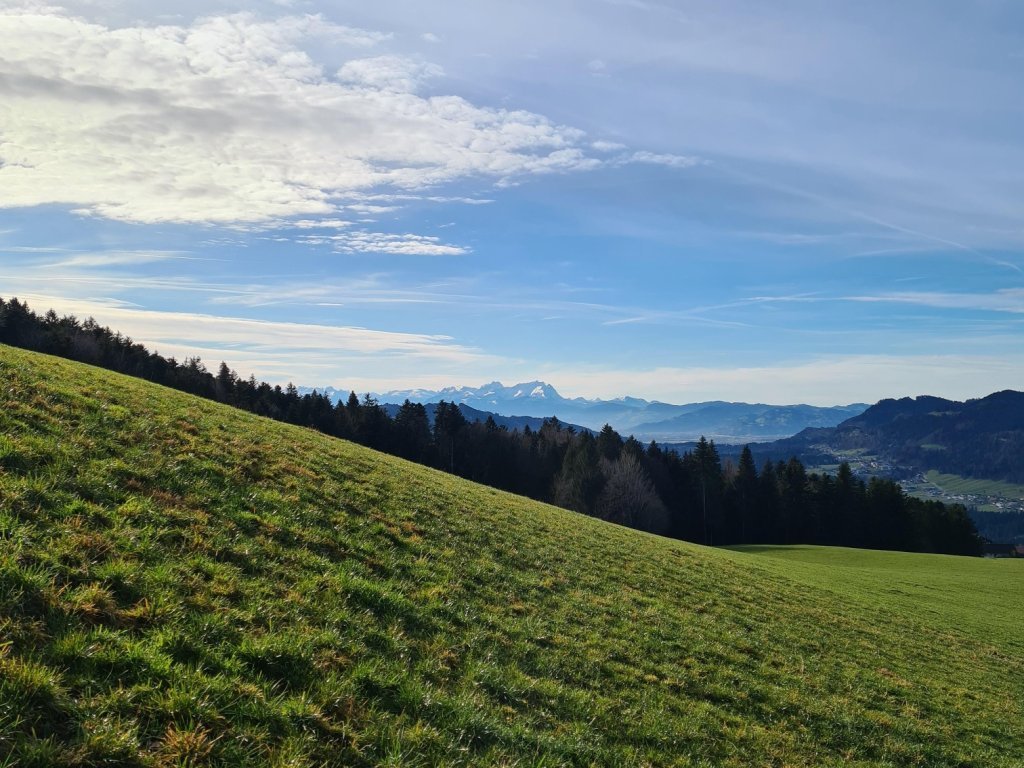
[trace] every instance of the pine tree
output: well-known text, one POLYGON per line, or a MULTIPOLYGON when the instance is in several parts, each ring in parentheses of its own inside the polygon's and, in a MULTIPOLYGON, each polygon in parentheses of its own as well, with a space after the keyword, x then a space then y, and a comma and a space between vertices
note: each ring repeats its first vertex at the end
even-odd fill
POLYGON ((554 504, 583 513, 592 514, 595 503, 604 483, 604 478, 598 466, 599 456, 595 439, 588 433, 584 432, 570 443, 563 460, 561 469, 554 483, 554 504))
POLYGON ((216 379, 216 396, 219 401, 233 404, 235 401, 235 392, 237 377, 235 373, 231 371, 226 363, 222 361, 219 367, 216 379))
POLYGON ((605 424, 597 436, 597 450, 602 457, 610 461, 613 461, 618 459, 623 446, 623 441, 621 437, 609 424, 605 424))
POLYGON ((406 399, 396 414, 394 421, 396 443, 400 456, 415 461, 426 461, 431 441, 430 423, 425 407, 419 403, 413 403, 406 399))
POLYGON ((436 405, 434 427, 434 441, 441 459, 441 466, 447 467, 450 472, 454 473, 456 469, 456 444, 460 433, 466 425, 466 420, 457 404, 453 402, 449 403, 442 400, 436 405))
POLYGON ((737 533, 739 543, 750 543, 754 534, 758 489, 758 474, 749 444, 742 450, 733 484, 739 529, 737 533))
POLYGON ((713 441, 708 441, 702 435, 693 454, 697 472, 696 479, 700 496, 700 506, 703 525, 704 544, 713 545, 715 540, 715 529, 720 525, 723 487, 721 460, 713 441))

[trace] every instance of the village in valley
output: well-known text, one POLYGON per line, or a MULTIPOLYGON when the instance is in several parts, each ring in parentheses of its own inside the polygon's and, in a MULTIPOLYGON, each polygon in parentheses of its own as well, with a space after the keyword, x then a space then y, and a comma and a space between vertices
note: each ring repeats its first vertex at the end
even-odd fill
POLYGON ((834 451, 823 445, 817 445, 813 447, 829 455, 834 463, 824 464, 814 467, 816 471, 835 472, 841 462, 847 462, 855 476, 866 480, 872 477, 896 480, 907 494, 923 499, 939 501, 949 504, 960 504, 970 510, 987 512, 1024 513, 1024 485, 940 473, 934 470, 921 471, 917 469, 897 465, 882 457, 854 450, 834 451))

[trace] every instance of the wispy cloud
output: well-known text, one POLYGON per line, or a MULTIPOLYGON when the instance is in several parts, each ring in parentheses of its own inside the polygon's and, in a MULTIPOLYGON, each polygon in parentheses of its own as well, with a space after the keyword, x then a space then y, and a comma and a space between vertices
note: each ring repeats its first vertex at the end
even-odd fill
POLYGON ((925 292, 899 292, 874 295, 865 295, 844 297, 849 301, 868 303, 899 303, 950 310, 966 310, 1020 314, 1024 313, 1024 288, 1009 288, 987 293, 925 292))
POLYGON ((144 251, 145 252, 111 251, 96 253, 87 253, 76 255, 45 266, 49 268, 102 267, 125 266, 135 266, 174 259, 195 260, 197 258, 174 252, 144 251))
POLYGON ((167 312, 128 308, 110 301, 74 300, 53 296, 29 294, 23 296, 36 308, 54 308, 60 313, 85 317, 90 316, 123 332, 152 349, 175 355, 201 355, 209 363, 224 359, 246 373, 253 372, 292 378, 312 375, 312 371, 330 370, 337 374, 343 361, 360 363, 381 370, 408 364, 411 359, 440 371, 446 367, 495 364, 499 359, 457 342, 449 336, 399 332, 356 327, 266 321, 235 317, 185 312, 167 312))
POLYGON ((661 165, 673 168, 683 169, 693 167, 707 162, 697 157, 666 153, 657 153, 646 151, 638 151, 631 154, 626 159, 627 162, 661 165))
MULTIPOLYGON (((757 305, 784 304, 815 304, 848 302, 866 304, 901 304, 947 310, 960 310, 1024 314, 1024 288, 1006 288, 986 293, 976 292, 909 291, 884 292, 874 294, 842 295, 815 293, 753 296, 715 306, 703 307, 695 311, 710 311, 757 305)), ((900 278, 898 282, 918 281, 925 278, 918 276, 900 278)))
POLYGON ((310 235, 301 237, 299 241, 314 245, 330 245, 336 252, 354 254, 382 254, 416 256, 455 256, 464 255, 470 252, 466 247, 444 243, 439 237, 413 234, 394 234, 371 232, 363 230, 331 235, 310 235))
POLYGON ((62 247, 40 246, 0 246, 0 252, 19 254, 27 254, 44 253, 48 254, 69 252, 71 249, 62 247))

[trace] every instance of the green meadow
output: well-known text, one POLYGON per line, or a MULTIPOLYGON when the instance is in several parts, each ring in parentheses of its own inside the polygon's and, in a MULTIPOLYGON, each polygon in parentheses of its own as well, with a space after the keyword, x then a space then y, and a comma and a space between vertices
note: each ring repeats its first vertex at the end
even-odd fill
POLYGON ((941 555, 874 551, 846 548, 802 546, 770 547, 749 546, 736 548, 737 552, 760 555, 758 565, 777 575, 832 592, 844 601, 855 601, 868 609, 893 610, 918 623, 929 624, 938 632, 953 631, 987 641, 1009 655, 1024 658, 1024 560, 969 558, 941 555))
POLYGON ((0 766, 851 766, 1020 766, 1024 757, 1024 562, 797 547, 716 550, 647 535, 477 485, 325 436, 87 366, 0 346, 0 766))
POLYGON ((1014 484, 991 480, 964 477, 957 475, 940 473, 933 470, 927 473, 926 477, 927 481, 946 493, 965 494, 1024 499, 1024 485, 1014 484))

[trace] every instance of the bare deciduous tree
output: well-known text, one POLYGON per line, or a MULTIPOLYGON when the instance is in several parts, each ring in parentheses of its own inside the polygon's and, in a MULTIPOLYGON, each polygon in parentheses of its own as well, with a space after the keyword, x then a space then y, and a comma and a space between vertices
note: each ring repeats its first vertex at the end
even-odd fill
POLYGON ((603 519, 632 527, 641 527, 648 531, 661 532, 666 529, 668 520, 667 510, 658 495, 647 473, 637 458, 625 452, 616 462, 606 462, 606 483, 597 503, 597 515, 603 519))

